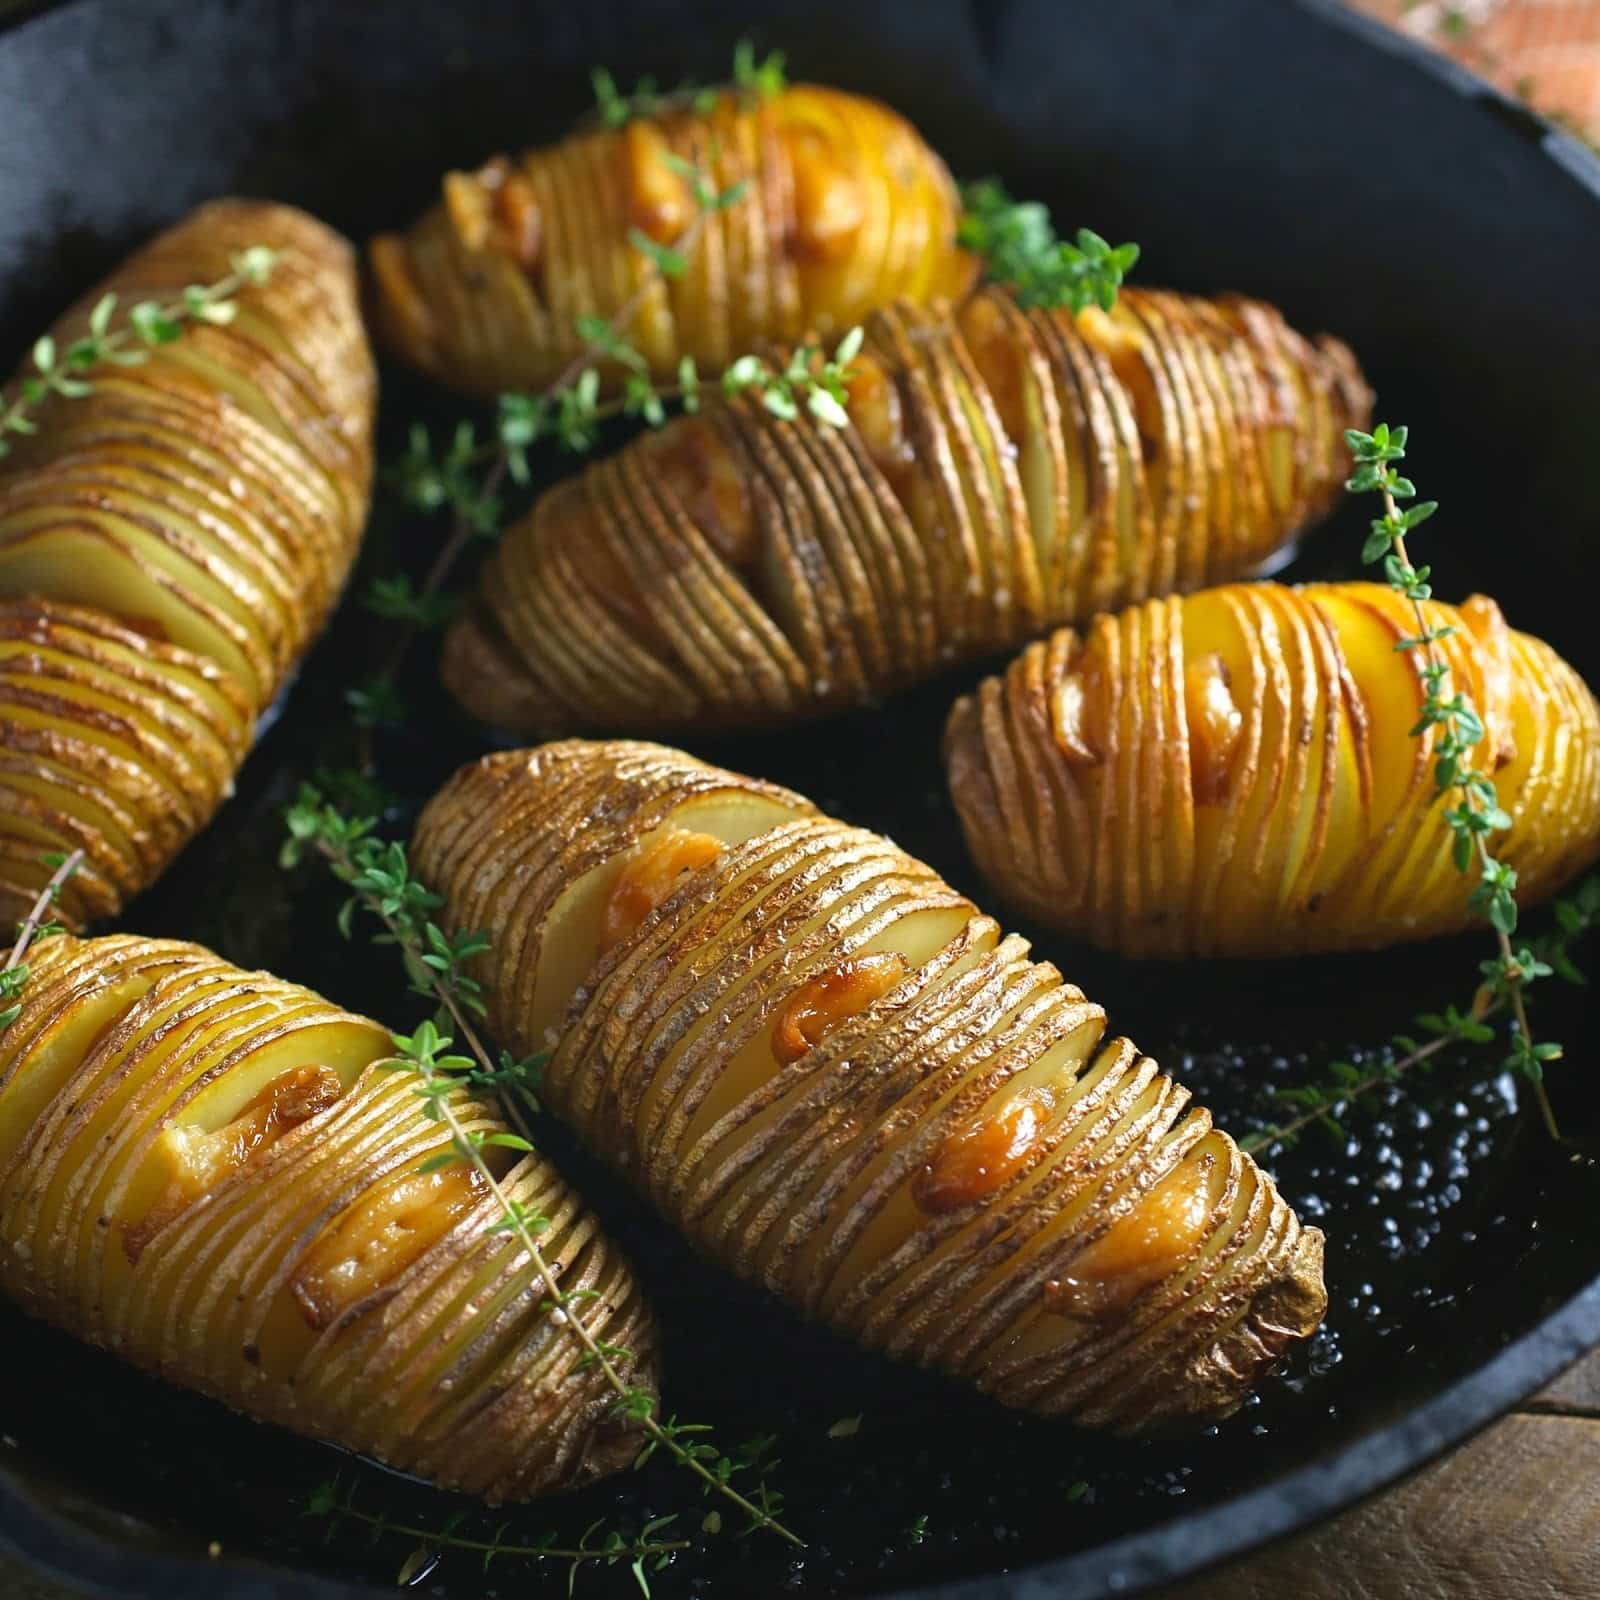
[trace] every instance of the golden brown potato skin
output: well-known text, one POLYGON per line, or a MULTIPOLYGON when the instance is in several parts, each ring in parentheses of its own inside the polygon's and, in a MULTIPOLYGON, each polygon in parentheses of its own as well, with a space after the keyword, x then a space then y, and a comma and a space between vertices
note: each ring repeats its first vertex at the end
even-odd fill
MULTIPOLYGON (((630 1464, 639 1441, 614 1424, 614 1398, 574 1337, 547 1323, 547 1287, 514 1238, 489 1231, 502 1214, 491 1192, 456 1165, 425 1176, 417 1168, 448 1145, 448 1130, 424 1116, 412 1074, 381 1069, 393 1046, 386 1030, 266 973, 240 971, 196 945, 122 935, 85 941, 62 935, 36 945, 20 1014, 0 1038, 0 1285, 32 1312, 151 1371, 239 1409, 497 1503, 580 1483, 630 1464), (171 1181, 196 1149, 214 1164, 172 1203, 171 1181), (267 1105, 279 1120, 251 1143, 267 1105)), ((655 1388, 654 1330, 628 1268, 575 1195, 542 1158, 489 1150, 505 1192, 550 1219, 539 1241, 564 1290, 592 1289, 581 1310, 595 1336, 632 1350, 631 1381, 655 1388)), ((504 1128, 496 1111, 459 1091, 453 1105, 466 1128, 487 1135, 504 1128)))
POLYGON ((1366 422, 1369 396, 1349 352, 1332 339, 1310 344, 1261 303, 1124 289, 1114 314, 1024 311, 995 288, 972 297, 951 317, 903 305, 870 317, 844 428, 777 418, 749 394, 646 435, 546 494, 488 558, 476 598, 448 633, 442 670, 448 687, 475 717, 521 733, 598 728, 632 732, 775 725, 872 700, 955 662, 1014 646, 1048 626, 1135 600, 1236 575, 1261 563, 1337 497, 1348 464, 1342 430, 1366 422))
POLYGON ((86 875, 64 904, 70 921, 111 913, 153 878, 216 808, 247 745, 249 732, 321 628, 349 573, 366 514, 371 476, 375 377, 359 314, 355 260, 347 242, 312 218, 285 205, 225 199, 203 207, 138 251, 51 330, 59 350, 81 335, 101 294, 116 291, 123 311, 142 300, 174 301, 186 286, 225 278, 234 253, 259 244, 280 253, 269 282, 239 291, 235 319, 224 327, 192 323, 138 366, 100 365, 88 397, 47 401, 36 433, 0 465, 0 597, 6 598, 4 749, 0 765, 0 922, 19 916, 48 875, 40 850, 87 849, 86 875), (192 751, 153 759, 148 743, 82 710, 93 679, 115 698, 133 697, 169 723, 199 678, 206 681, 208 731, 192 751), (23 649, 52 653, 50 672, 64 690, 71 659, 77 708, 20 707, 23 649))
POLYGON ((548 387, 584 349, 574 323, 585 315, 611 320, 631 306, 623 331, 660 379, 674 379, 684 355, 712 374, 758 345, 843 332, 876 307, 902 297, 920 304, 969 286, 977 265, 955 242, 960 202, 945 166, 903 119, 875 101, 823 87, 796 85, 768 99, 726 90, 706 114, 684 109, 635 119, 620 129, 576 133, 558 144, 492 160, 475 173, 447 173, 440 201, 402 234, 382 234, 369 245, 379 333, 401 357, 448 384, 480 393, 548 387), (690 182, 669 164, 672 158, 699 167, 720 190, 745 183, 743 197, 699 224, 690 182), (664 279, 628 238, 635 228, 664 246, 683 242, 686 271, 664 279))
MULTIPOLYGON (((1251 957, 1368 948, 1457 932, 1474 922, 1435 791, 1431 742, 1412 737, 1423 696, 1417 653, 1394 648, 1417 631, 1408 603, 1383 586, 1361 583, 1285 586, 1262 582, 1145 604, 1029 646, 1008 669, 954 706, 945 738, 950 787, 974 858, 1003 897, 1040 920, 1127 955, 1251 957)), ((1459 608, 1429 604, 1430 623, 1455 627, 1443 644, 1454 688, 1465 693, 1487 724, 1475 764, 1492 772, 1512 828, 1492 841, 1495 855, 1517 868, 1519 903, 1535 904, 1600 855, 1600 708, 1577 674, 1542 641, 1508 628, 1494 601, 1476 595, 1459 608)))
POLYGON ((30 600, 0 601, 0 919, 20 920, 50 873, 40 854, 82 848, 85 858, 64 886, 54 916, 75 927, 109 915, 155 877, 222 804, 250 742, 256 714, 233 677, 207 659, 133 631, 95 610, 30 600))
POLYGON ((1315 1329, 1325 1308, 1320 1231, 1302 1228, 1267 1176, 1126 1039, 1104 1040, 1105 1013, 892 842, 821 816, 801 797, 652 744, 568 742, 490 756, 461 770, 424 810, 412 848, 419 872, 447 897, 446 918, 490 937, 481 971, 492 1031, 511 1048, 554 1047, 544 1080, 551 1103, 709 1255, 860 1341, 960 1377, 1011 1406, 1119 1429, 1230 1412, 1289 1343, 1315 1329), (633 893, 664 860, 677 875, 635 924, 633 893))

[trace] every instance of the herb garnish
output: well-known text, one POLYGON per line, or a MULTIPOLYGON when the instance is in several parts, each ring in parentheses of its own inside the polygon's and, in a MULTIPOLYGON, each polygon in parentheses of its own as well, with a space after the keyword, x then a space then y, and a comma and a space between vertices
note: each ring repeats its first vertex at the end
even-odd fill
POLYGON ((229 324, 237 314, 237 294, 245 287, 266 284, 276 263, 277 251, 256 245, 230 257, 231 272, 213 284, 188 286, 177 300, 167 303, 141 301, 129 308, 124 324, 112 327, 120 298, 113 291, 103 295, 90 312, 88 332, 61 350, 49 334, 37 339, 30 353, 35 371, 20 381, 16 395, 0 415, 0 458, 13 448, 5 434, 30 435, 38 428, 32 415, 52 393, 69 399, 85 397, 94 389, 86 374, 101 365, 131 366, 146 362, 152 349, 177 340, 185 323, 197 321, 219 325, 229 324))
MULTIPOLYGON (((590 80, 596 102, 596 112, 603 127, 617 130, 636 118, 649 118, 685 108, 703 116, 714 110, 723 90, 716 86, 699 86, 687 80, 668 92, 659 90, 654 77, 642 77, 629 94, 622 94, 609 70, 602 67, 592 70, 590 80)), ((758 101, 773 98, 787 87, 784 52, 774 51, 758 61, 752 41, 744 38, 735 45, 731 74, 731 86, 744 97, 758 101)))
MULTIPOLYGON (((1344 1108, 1375 1089, 1398 1081, 1416 1069, 1430 1070, 1437 1056, 1450 1044, 1487 1045, 1497 1036, 1489 1023, 1506 1010, 1506 1000, 1481 983, 1465 1012, 1452 1004, 1440 1012, 1421 1013, 1413 1021, 1418 1034, 1396 1034, 1385 1049, 1391 1058, 1363 1068, 1345 1060, 1331 1063, 1327 1082, 1276 1090, 1276 1099, 1302 1109, 1297 1116, 1238 1139, 1239 1149, 1254 1155, 1275 1146, 1289 1148, 1311 1125, 1320 1124, 1338 1138, 1345 1133, 1339 1117, 1344 1108)), ((1554 901, 1555 929, 1531 942, 1526 966, 1531 980, 1554 975, 1578 986, 1588 982, 1572 958, 1573 945, 1600 922, 1600 876, 1584 879, 1572 896, 1554 901)), ((1480 964, 1485 971, 1497 964, 1491 961, 1480 964)))
POLYGON ((339 927, 348 937, 357 908, 371 914, 383 926, 375 942, 397 946, 414 991, 432 1002, 438 1013, 407 1035, 395 1035, 396 1069, 414 1072, 424 1114, 448 1129, 451 1149, 429 1164, 468 1163, 501 1207, 503 1217, 493 1230, 516 1237, 544 1282, 552 1320, 569 1329, 585 1348, 582 1366, 597 1369, 615 1395, 616 1414, 639 1424, 647 1437, 635 1463, 641 1465, 662 1449, 748 1517, 750 1527, 768 1530, 798 1548, 803 1542, 778 1520, 782 1497, 762 1480, 746 1496, 730 1480, 753 1459, 727 1457, 705 1438, 706 1425, 659 1419, 652 1395, 625 1380, 618 1367, 630 1353, 595 1339, 577 1311, 586 1293, 562 1290, 537 1241, 544 1220, 506 1195, 484 1157, 485 1147, 499 1145, 527 1153, 534 1147, 519 1133, 480 1135, 463 1128, 452 1104, 452 1093, 463 1084, 496 1092, 531 1093, 543 1058, 518 1061, 505 1052, 493 1058, 477 1030, 485 1011, 479 984, 464 969, 465 961, 488 950, 488 940, 477 934, 446 935, 431 916, 443 900, 411 874, 404 846, 375 837, 373 819, 345 817, 307 785, 286 815, 288 834, 280 859, 285 868, 294 866, 307 850, 317 853, 351 893, 340 912, 339 927), (456 1038, 470 1054, 450 1054, 456 1038))
POLYGON ((1013 287, 1023 307, 1070 308, 1075 314, 1095 305, 1109 313, 1124 279, 1139 259, 1139 245, 1130 242, 1114 247, 1094 231, 1080 227, 1074 244, 1058 238, 1046 207, 1040 202, 1014 200, 1000 181, 988 178, 962 186, 964 212, 958 228, 958 242, 983 258, 987 278, 1013 287))
POLYGON ((52 875, 38 895, 24 920, 19 924, 16 937, 0 973, 0 1031, 7 1029, 21 1013, 22 1005, 19 997, 31 972, 25 957, 32 943, 65 932, 62 924, 44 919, 49 909, 59 898, 62 888, 82 863, 85 852, 80 846, 68 854, 45 852, 40 857, 43 864, 54 868, 52 875))
POLYGON ((354 1485, 346 1489, 337 1477, 317 1487, 306 1505, 306 1515, 328 1519, 327 1537, 331 1538, 343 1523, 354 1522, 370 1529, 373 1542, 388 1537, 414 1538, 418 1543, 401 1567, 396 1584, 405 1587, 423 1575, 440 1553, 450 1550, 481 1555, 484 1574, 496 1560, 561 1561, 569 1563, 568 1594, 572 1592, 579 1568, 586 1563, 613 1565, 626 1561, 643 1597, 650 1597, 649 1572, 663 1569, 675 1553, 689 1547, 689 1540, 660 1537, 676 1517, 668 1515, 649 1520, 632 1537, 615 1529, 601 1535, 602 1521, 591 1522, 574 1545, 563 1545, 553 1531, 532 1542, 515 1542, 505 1539, 510 1524, 504 1522, 487 1538, 472 1537, 459 1531, 472 1513, 459 1511, 435 1530, 408 1524, 357 1506, 354 1485))
POLYGON ((1554 907, 1558 931, 1530 945, 1512 945, 1519 924, 1515 869, 1494 855, 1489 841, 1513 822, 1501 806, 1492 776, 1472 766, 1472 752, 1486 737, 1481 714, 1452 682, 1449 666, 1438 646, 1454 628, 1430 625, 1422 604, 1432 598, 1431 568, 1412 566, 1405 537, 1437 512, 1437 502, 1423 501, 1401 510, 1400 502, 1414 499, 1416 486, 1393 467, 1406 453, 1408 428, 1378 423, 1370 434, 1351 429, 1345 433, 1356 467, 1346 486, 1352 494, 1378 493, 1384 513, 1372 521, 1363 549, 1363 563, 1381 566, 1388 585, 1411 605, 1417 633, 1398 642, 1395 649, 1417 655, 1424 700, 1412 736, 1432 740, 1435 790, 1442 816, 1452 833, 1452 858, 1457 871, 1478 878, 1466 898, 1494 929, 1497 956, 1480 964, 1481 981, 1469 1006, 1418 1016, 1416 1026, 1433 1037, 1421 1044, 1408 1035, 1396 1035, 1392 1046, 1404 1054, 1366 1073, 1347 1061, 1331 1064, 1329 1082, 1279 1090, 1277 1098, 1303 1108, 1302 1114, 1239 1141, 1247 1153, 1292 1143, 1307 1126, 1320 1122, 1339 1135, 1338 1112, 1348 1103, 1430 1061, 1450 1043, 1488 1043, 1496 1036, 1489 1019, 1508 1010, 1513 1024, 1502 1066, 1532 1085, 1547 1132, 1559 1142, 1560 1132, 1543 1079, 1546 1065, 1562 1057, 1560 1044, 1533 1039, 1525 992, 1535 982, 1557 973, 1570 982, 1584 982, 1570 954, 1572 942, 1600 918, 1600 879, 1592 879, 1554 907))

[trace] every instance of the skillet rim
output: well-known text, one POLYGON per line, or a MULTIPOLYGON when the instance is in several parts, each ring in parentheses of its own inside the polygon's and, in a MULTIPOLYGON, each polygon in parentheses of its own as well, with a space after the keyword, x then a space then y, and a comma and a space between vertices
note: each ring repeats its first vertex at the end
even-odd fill
MULTIPOLYGON (((1326 1457, 1304 1465, 1261 1487, 1130 1536, 1029 1568, 898 1590, 881 1600, 1069 1600, 1105 1594, 1133 1595, 1190 1576, 1351 1508, 1462 1443, 1600 1344, 1600 1270, 1593 1280, 1528 1332, 1432 1399, 1326 1457)), ((111 1600, 141 1600, 157 1592, 167 1600, 215 1600, 222 1579, 230 1600, 376 1600, 393 1589, 320 1576, 248 1558, 183 1555, 122 1543, 48 1504, 20 1469, 0 1458, 0 1549, 41 1573, 83 1586, 111 1600)), ((1592 201, 1600 206, 1600 154, 1460 64, 1336 0, 1288 0, 1317 25, 1343 30, 1371 48, 1394 56, 1505 125, 1512 136, 1531 143, 1592 201)), ((66 9, 82 0, 20 0, 0 13, 0 38, 44 15, 66 9)))

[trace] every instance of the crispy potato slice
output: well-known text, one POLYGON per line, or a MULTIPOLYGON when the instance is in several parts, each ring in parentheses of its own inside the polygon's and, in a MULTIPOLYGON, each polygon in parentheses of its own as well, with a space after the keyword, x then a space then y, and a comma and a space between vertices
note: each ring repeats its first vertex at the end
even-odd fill
POLYGON ((1342 428, 1365 421, 1369 398, 1343 346, 1302 340, 1268 306, 1125 289, 1114 313, 1026 310, 992 287, 951 312, 907 301, 872 314, 850 378, 849 424, 838 430, 803 409, 792 421, 777 418, 754 393, 710 400, 704 415, 671 423, 546 495, 505 536, 485 566, 477 598, 446 635, 444 681, 469 712, 502 728, 543 734, 577 728, 763 727, 874 700, 945 665, 1017 645, 1043 627, 1249 571, 1271 557, 1337 498, 1347 467, 1342 428))
POLYGON ((32 601, 0 601, 0 916, 9 924, 21 919, 52 873, 41 853, 84 849, 85 864, 64 887, 57 916, 73 926, 110 912, 155 878, 175 853, 208 821, 228 793, 253 731, 254 715, 234 679, 205 659, 122 626, 96 611, 32 601))
MULTIPOLYGON (((862 1341, 959 1376, 1010 1405, 1124 1429, 1231 1411, 1287 1344, 1315 1328, 1325 1307, 1319 1232, 1302 1228, 1264 1175, 1125 1039, 1106 1041, 1104 1013, 892 842, 820 816, 803 799, 655 745, 569 742, 491 756, 460 771, 423 811, 412 850, 420 872, 446 896, 446 921, 487 930, 492 947, 479 966, 493 1030, 511 1048, 552 1047, 545 1083, 553 1105, 705 1252, 862 1341), (621 896, 631 915, 606 927, 605 908, 621 896)), ((1090 734, 1109 762, 1179 707, 1139 692, 1090 734)), ((1174 654, 1156 626, 1150 631, 1161 660, 1174 654)))
MULTIPOLYGON (((1416 656, 1395 647, 1416 630, 1408 604, 1382 586, 1359 583, 1288 586, 1261 583, 1216 588, 1098 619, 1082 642, 1068 630, 1036 646, 953 708, 945 739, 949 782, 973 857, 999 892, 1043 921, 1125 954, 1258 956, 1382 946, 1465 930, 1474 919, 1433 783, 1432 738, 1412 734, 1423 695, 1416 656), (1085 704, 1097 704, 1113 736, 1084 743, 1085 704), (1140 722, 1117 715, 1133 696, 1146 708, 1140 722), (1074 706, 1070 728, 1041 708, 1074 706)), ((1512 826, 1494 841, 1495 855, 1517 866, 1519 904, 1537 904, 1600 856, 1600 706, 1575 672, 1542 641, 1509 629, 1494 602, 1477 595, 1457 608, 1429 602, 1430 625, 1454 629, 1441 643, 1453 682, 1485 718, 1484 751, 1512 826)))
MULTIPOLYGON (((196 945, 126 937, 82 941, 63 934, 39 943, 19 1016, 0 1039, 0 1283, 28 1309, 126 1358, 246 1411, 496 1502, 580 1483, 629 1464, 638 1446, 614 1420, 614 1395, 551 1316, 549 1287, 516 1238, 497 1228, 503 1214, 488 1185, 463 1166, 419 1170, 448 1146, 448 1131, 424 1116, 409 1073, 383 1070, 393 1042, 385 1029, 267 974, 240 972, 196 945)), ((484 1153, 507 1195, 546 1218, 539 1246, 564 1291, 584 1291, 580 1314, 596 1338, 624 1348, 631 1381, 654 1388, 654 1332, 630 1273, 577 1198, 544 1160, 491 1146, 484 1153)), ((486 1136, 504 1130, 497 1114, 458 1090, 453 1107, 467 1131, 486 1136)))
POLYGON ((875 101, 818 86, 795 85, 770 98, 727 90, 706 110, 670 109, 614 130, 577 133, 562 143, 444 177, 441 200, 403 233, 379 235, 370 245, 380 332, 401 357, 454 386, 482 393, 546 387, 582 349, 572 318, 588 312, 609 319, 631 306, 627 329, 658 379, 673 379, 684 355, 712 373, 752 345, 839 334, 896 297, 926 303, 967 290, 978 265, 955 241, 959 201, 946 167, 903 120, 875 101), (669 247, 693 224, 698 232, 681 274, 664 278, 629 239, 632 228, 669 247), (696 223, 697 203, 675 161, 694 164, 725 192, 742 184, 737 200, 696 223), (537 227, 506 225, 508 181, 528 197, 516 214, 537 227))

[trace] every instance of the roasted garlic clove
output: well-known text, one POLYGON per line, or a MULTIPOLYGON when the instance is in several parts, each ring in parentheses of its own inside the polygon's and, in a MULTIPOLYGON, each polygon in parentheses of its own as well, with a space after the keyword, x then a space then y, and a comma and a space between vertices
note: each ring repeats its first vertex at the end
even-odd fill
MULTIPOLYGON (((423 1171, 448 1148, 449 1130, 425 1116, 410 1072, 384 1069, 393 1041, 384 1029, 268 974, 240 971, 195 945, 125 936, 82 941, 62 935, 36 944, 19 1014, 0 1038, 0 1284, 26 1308, 75 1334, 245 1411, 491 1501, 525 1498, 628 1466, 638 1445, 615 1421, 615 1395, 550 1312, 550 1291, 479 1175, 459 1163, 423 1171)), ((582 1291, 581 1313, 595 1338, 628 1350, 629 1381, 654 1389, 654 1330, 628 1269, 564 1182, 544 1160, 489 1145, 483 1152, 506 1195, 546 1219, 538 1243, 563 1291, 582 1291)), ((486 1137, 504 1129, 495 1111, 459 1089, 452 1108, 469 1133, 486 1137)))
POLYGON ((712 862, 722 853, 723 844, 712 835, 673 827, 664 830, 638 849, 621 870, 607 898, 600 943, 602 953, 631 938, 645 918, 669 897, 682 874, 692 872, 712 862))
POLYGON ((380 331, 400 356, 455 387, 486 393, 546 387, 583 349, 573 321, 584 315, 611 319, 632 305, 625 332, 660 379, 674 378, 685 355, 710 373, 757 345, 842 334, 876 307, 901 297, 923 304, 967 289, 977 263, 954 242, 960 203, 944 165, 903 120, 875 101, 803 84, 764 100, 729 90, 706 112, 685 108, 632 119, 623 128, 576 133, 561 143, 445 176, 441 201, 403 233, 380 235, 370 245, 380 331), (683 274, 664 279, 629 239, 634 228, 664 247, 695 233, 683 274), (738 200, 702 216, 683 164, 695 167, 721 192, 742 185, 738 200))
MULTIPOLYGON (((1409 603, 1377 584, 1228 585, 1098 618, 1081 638, 1067 630, 1035 645, 953 708, 945 740, 949 782, 974 858, 1002 894, 1037 919, 1124 954, 1252 956, 1377 947, 1461 931, 1475 920, 1434 784, 1433 734, 1414 736, 1423 694, 1417 655, 1396 647, 1417 630, 1409 603), (1074 721, 1039 709, 1070 701, 1092 678, 1105 732, 1088 762, 1074 721)), ((1452 681, 1484 718, 1482 752, 1512 826, 1494 840, 1494 853, 1517 869, 1519 903, 1537 904, 1600 855, 1600 707, 1574 671, 1540 640, 1509 629, 1494 602, 1476 595, 1459 608, 1430 604, 1430 622, 1454 629, 1441 643, 1452 681)))
POLYGON ((153 1235, 222 1180, 243 1167, 287 1131, 332 1106, 344 1093, 344 1084, 332 1068, 314 1064, 283 1069, 236 1116, 213 1131, 176 1121, 164 1127, 154 1143, 156 1160, 166 1171, 160 1198, 135 1222, 122 1224, 123 1249, 134 1264, 153 1235))
MULTIPOLYGON (((1257 567, 1337 498, 1348 465, 1341 430, 1365 421, 1369 397, 1350 354, 1334 341, 1307 344, 1267 306, 1125 288, 1113 313, 1025 310, 1000 289, 970 296, 952 318, 903 303, 872 314, 851 380, 848 426, 777 418, 749 393, 669 424, 550 492, 508 532, 486 564, 476 598, 446 638, 444 681, 469 712, 494 725, 536 734, 606 727, 635 731, 772 725, 875 699, 951 663, 1016 645, 1049 625, 1257 567)), ((1095 711, 1087 683, 1081 707, 1066 690, 1058 710, 1065 727, 1095 711)), ((1208 745, 1198 756, 1226 767, 1227 751, 1208 745)), ((1095 760, 1093 735, 1084 734, 1080 759, 1095 760)))
POLYGON ((820 973, 796 990, 777 1017, 772 1034, 773 1057, 784 1066, 800 1060, 844 1022, 886 994, 907 973, 906 958, 897 950, 845 959, 820 973))
POLYGON ((822 817, 801 797, 652 744, 567 742, 490 756, 460 771, 423 811, 412 852, 419 871, 445 895, 447 923, 486 930, 492 947, 480 970, 492 1031, 511 1049, 550 1048, 548 1100, 707 1254, 865 1343, 959 1376, 1010 1405, 1121 1429, 1230 1412, 1290 1343, 1315 1329, 1324 1309, 1321 1233, 1301 1227, 1268 1178, 1126 1039, 1106 1040, 1104 1013, 892 842, 822 817), (607 907, 643 861, 673 859, 684 838, 711 840, 619 939, 609 937, 607 907))
POLYGON ((269 282, 242 289, 227 323, 194 322, 136 366, 102 365, 87 396, 47 400, 35 436, 19 441, 0 470, 0 917, 11 920, 45 882, 41 851, 84 848, 85 864, 63 894, 62 916, 73 925, 111 914, 155 877, 224 799, 256 724, 330 613, 355 555, 369 497, 375 378, 360 319, 353 256, 343 240, 306 214, 275 204, 225 199, 203 207, 146 245, 58 322, 51 335, 62 350, 84 333, 92 308, 107 291, 128 303, 180 299, 186 286, 227 277, 234 254, 258 245, 279 253, 269 282))

